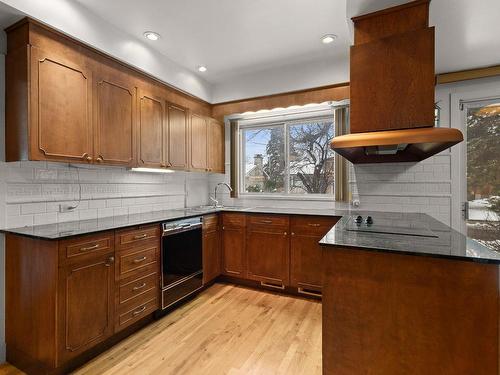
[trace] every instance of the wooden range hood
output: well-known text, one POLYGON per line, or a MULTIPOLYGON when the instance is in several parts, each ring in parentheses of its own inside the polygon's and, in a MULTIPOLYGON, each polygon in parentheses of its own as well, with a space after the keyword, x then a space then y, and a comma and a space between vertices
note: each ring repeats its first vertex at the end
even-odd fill
POLYGON ((434 95, 435 83, 434 60, 434 27, 428 26, 430 0, 418 0, 401 5, 354 18, 354 43, 350 52, 350 134, 336 137, 331 142, 332 149, 355 164, 362 163, 403 162, 421 161, 462 141, 464 136, 458 129, 446 128, 434 128, 434 95))

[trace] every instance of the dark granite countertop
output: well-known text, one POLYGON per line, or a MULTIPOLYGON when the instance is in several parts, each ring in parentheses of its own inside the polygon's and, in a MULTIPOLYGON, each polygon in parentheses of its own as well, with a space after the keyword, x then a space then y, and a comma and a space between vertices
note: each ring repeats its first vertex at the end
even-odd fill
POLYGON ((15 228, 3 229, 2 232, 10 233, 48 240, 55 240, 74 236, 139 225, 150 224, 219 212, 233 212, 300 215, 335 216, 342 217, 339 221, 325 236, 320 242, 322 246, 369 250, 374 251, 383 251, 414 255, 430 256, 479 262, 500 264, 500 253, 486 248, 469 239, 465 236, 426 214, 408 213, 368 212, 348 210, 316 209, 286 208, 254 207, 247 208, 241 207, 225 207, 223 208, 196 208, 167 210, 136 214, 50 224, 15 228), (432 237, 352 231, 352 218, 359 214, 365 217, 371 215, 378 224, 382 221, 395 228, 408 227, 416 228, 425 235, 432 235, 432 237))
POLYGON ((394 234, 357 231, 353 231, 353 218, 356 214, 351 212, 341 218, 337 224, 328 232, 319 243, 324 246, 334 248, 345 248, 398 253, 412 255, 428 256, 487 263, 500 264, 500 253, 485 247, 468 238, 462 234, 428 215, 416 213, 393 213, 385 212, 359 213, 364 217, 371 214, 378 223, 383 222, 386 228, 394 228, 394 234), (409 231, 419 232, 419 236, 411 235, 396 234, 401 228, 410 229, 409 231))
POLYGON ((127 215, 107 217, 103 218, 86 220, 73 221, 42 225, 3 229, 2 232, 6 233, 10 233, 43 239, 54 240, 80 235, 121 228, 125 228, 131 226, 157 223, 196 216, 199 216, 222 211, 228 212, 262 213, 285 214, 311 215, 326 216, 341 216, 348 211, 344 211, 317 209, 311 209, 277 208, 273 209, 266 207, 226 207, 222 208, 201 208, 177 209, 127 215))

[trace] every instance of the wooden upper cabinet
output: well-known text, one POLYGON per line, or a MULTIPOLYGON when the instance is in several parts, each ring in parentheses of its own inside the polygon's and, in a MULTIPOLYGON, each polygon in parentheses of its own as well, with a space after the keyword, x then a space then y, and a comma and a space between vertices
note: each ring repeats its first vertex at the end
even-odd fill
POLYGON ((101 64, 97 68, 97 73, 95 77, 95 107, 94 112, 95 122, 94 126, 95 132, 95 160, 100 163, 128 166, 133 166, 135 162, 136 124, 136 89, 135 84, 129 76, 111 67, 101 64))
POLYGON ((188 168, 188 154, 187 150, 188 138, 188 116, 187 109, 169 103, 167 107, 168 115, 168 127, 166 144, 166 148, 168 151, 167 166, 173 169, 183 170, 188 168))
POLYGON ((207 156, 208 123, 207 118, 196 114, 191 114, 190 139, 190 169, 195 170, 204 171, 208 171, 207 156))
POLYGON ((224 123, 218 121, 214 119, 209 119, 208 126, 208 168, 210 172, 224 173, 225 169, 225 152, 224 123))
POLYGON ((91 107, 91 73, 85 65, 84 59, 76 53, 60 53, 56 50, 49 52, 31 46, 30 81, 30 125, 29 138, 30 149, 29 156, 31 160, 46 160, 80 162, 90 162, 93 154, 91 107))
POLYGON ((154 95, 143 90, 139 90, 139 98, 138 109, 139 113, 138 117, 138 165, 146 167, 166 167, 165 159, 167 155, 167 151, 166 147, 168 142, 167 138, 167 126, 165 106, 165 101, 154 95))

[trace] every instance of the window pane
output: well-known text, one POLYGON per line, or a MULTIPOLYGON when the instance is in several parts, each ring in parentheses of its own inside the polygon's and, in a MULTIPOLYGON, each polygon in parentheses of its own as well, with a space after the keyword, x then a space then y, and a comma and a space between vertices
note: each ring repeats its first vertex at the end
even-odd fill
POLYGON ((290 125, 289 130, 289 143, 290 193, 295 194, 334 194, 334 153, 330 147, 330 142, 334 135, 334 124, 332 119, 313 122, 298 123, 290 125))
POLYGON ((272 127, 243 130, 243 159, 245 172, 244 177, 244 184, 245 192, 254 193, 284 193, 285 169, 284 126, 274 126, 272 127))

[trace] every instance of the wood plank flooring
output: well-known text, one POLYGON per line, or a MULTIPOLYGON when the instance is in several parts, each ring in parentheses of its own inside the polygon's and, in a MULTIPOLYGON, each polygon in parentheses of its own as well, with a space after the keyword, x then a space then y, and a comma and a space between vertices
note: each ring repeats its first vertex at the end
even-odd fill
MULTIPOLYGON (((79 375, 112 374, 201 374, 205 375, 280 374, 321 374, 321 306, 319 302, 264 292, 226 284, 215 284, 195 299, 116 345, 75 372, 79 375)), ((0 375, 20 374, 12 366, 0 367, 0 375)))

